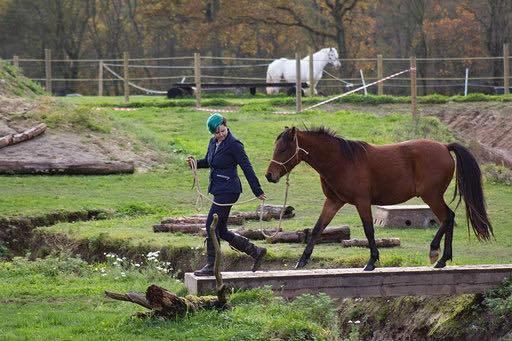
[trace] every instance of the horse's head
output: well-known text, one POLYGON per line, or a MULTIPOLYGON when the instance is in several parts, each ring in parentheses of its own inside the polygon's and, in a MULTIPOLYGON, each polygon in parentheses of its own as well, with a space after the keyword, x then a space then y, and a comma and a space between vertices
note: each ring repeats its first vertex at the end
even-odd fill
POLYGON ((269 182, 277 183, 281 177, 290 172, 301 160, 299 156, 299 152, 304 149, 299 148, 297 133, 298 129, 294 127, 290 128, 286 127, 284 131, 278 135, 275 143, 275 147, 272 159, 269 165, 265 176, 269 182))
POLYGON ((336 69, 340 68, 341 66, 336 48, 329 48, 328 51, 327 55, 328 57, 328 63, 332 64, 336 69))

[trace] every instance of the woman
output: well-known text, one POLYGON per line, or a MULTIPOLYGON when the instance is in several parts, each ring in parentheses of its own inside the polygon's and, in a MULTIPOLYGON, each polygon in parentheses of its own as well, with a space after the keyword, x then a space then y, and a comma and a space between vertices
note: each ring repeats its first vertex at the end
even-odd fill
MULTIPOLYGON (((214 196, 213 202, 221 204, 234 204, 238 199, 242 190, 240 180, 237 173, 237 164, 241 167, 254 195, 262 201, 266 198, 257 177, 245 152, 243 145, 228 129, 226 119, 218 113, 214 113, 207 120, 207 127, 210 133, 214 135, 209 144, 205 158, 197 161, 197 168, 210 168, 210 179, 208 192, 214 196)), ((236 234, 228 230, 226 225, 232 205, 224 206, 212 204, 206 221, 207 235, 215 213, 218 215, 217 231, 220 238, 227 241, 232 247, 249 255, 254 259, 252 271, 257 271, 267 251, 265 248, 258 247, 250 242, 247 238, 236 234)), ((198 276, 212 276, 215 257, 215 251, 212 242, 208 236, 206 240, 207 250, 207 264, 201 269, 193 273, 198 276)), ((187 160, 190 166, 193 158, 189 156, 187 160)))

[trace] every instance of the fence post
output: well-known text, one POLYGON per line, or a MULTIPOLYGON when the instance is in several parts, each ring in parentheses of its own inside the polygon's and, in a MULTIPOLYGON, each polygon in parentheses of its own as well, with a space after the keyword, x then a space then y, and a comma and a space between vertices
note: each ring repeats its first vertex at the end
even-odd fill
POLYGON ((200 53, 194 53, 194 71, 195 87, 196 107, 201 107, 201 64, 200 53))
POLYGON ((45 49, 45 71, 46 79, 45 88, 47 92, 51 95, 52 93, 52 83, 51 72, 52 74, 51 65, 51 50, 49 49, 45 49))
POLYGON ((509 60, 509 45, 510 44, 506 43, 503 46, 503 53, 504 77, 504 94, 509 94, 509 79, 510 75, 509 60))
POLYGON ((129 103, 129 70, 128 66, 129 60, 129 53, 124 51, 123 55, 123 59, 124 79, 124 99, 125 103, 129 103))
MULTIPOLYGON (((377 57, 377 79, 379 79, 379 80, 383 78, 383 57, 380 53, 377 57)), ((377 94, 380 95, 378 96, 383 95, 383 82, 379 82, 381 83, 378 83, 378 88, 377 94)))
POLYGON ((313 49, 311 48, 309 48, 309 90, 309 94, 311 97, 314 96, 314 68, 313 53, 313 49))
POLYGON ((295 54, 296 64, 296 112, 300 114, 302 105, 301 100, 302 94, 302 90, 301 69, 301 62, 300 57, 298 53, 295 54))
POLYGON ((363 87, 364 87, 364 95, 367 96, 368 94, 366 85, 364 77, 363 71, 362 69, 358 70, 360 71, 360 75, 363 87))
POLYGON ((18 55, 14 55, 13 58, 12 63, 14 64, 12 65, 19 69, 19 59, 18 55))
POLYGON ((465 71, 465 79, 464 92, 464 96, 467 96, 468 92, 468 80, 469 72, 469 68, 466 68, 465 71))
POLYGON ((417 94, 416 73, 416 57, 411 55, 410 60, 410 72, 411 92, 411 96, 412 114, 415 125, 417 122, 417 94))
POLYGON ((98 81, 98 96, 103 96, 103 60, 100 60, 99 62, 98 81))

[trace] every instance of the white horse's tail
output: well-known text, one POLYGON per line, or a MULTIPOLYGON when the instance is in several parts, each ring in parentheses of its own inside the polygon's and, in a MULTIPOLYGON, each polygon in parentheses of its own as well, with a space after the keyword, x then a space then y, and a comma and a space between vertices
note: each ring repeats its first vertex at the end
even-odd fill
MULTIPOLYGON (((280 76, 275 74, 276 65, 278 61, 275 61, 270 64, 269 65, 267 70, 266 81, 268 83, 278 83, 280 80, 280 76)), ((267 95, 276 94, 279 92, 279 87, 267 87, 266 89, 267 95)))

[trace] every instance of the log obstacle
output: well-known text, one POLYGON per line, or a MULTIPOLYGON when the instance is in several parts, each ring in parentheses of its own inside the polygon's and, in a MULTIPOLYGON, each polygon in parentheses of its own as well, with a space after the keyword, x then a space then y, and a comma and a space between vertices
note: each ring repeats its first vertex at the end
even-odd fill
MULTIPOLYGON (((396 247, 400 246, 400 239, 398 238, 377 238, 379 239, 375 239, 376 245, 376 246, 380 248, 382 247, 386 248, 387 247, 396 247)), ((342 240, 340 244, 344 247, 368 247, 369 245, 368 240, 366 239, 349 239, 345 240, 342 240)))
POLYGON ((0 148, 19 143, 33 138, 45 132, 47 127, 45 123, 41 123, 21 133, 15 134, 10 134, 0 138, 0 148))
POLYGON ((132 162, 113 161, 77 163, 61 162, 44 162, 22 161, 0 161, 0 174, 6 174, 10 175, 19 174, 46 175, 106 175, 115 174, 134 173, 134 163, 132 162))
POLYGON ((440 226, 436 216, 433 213, 428 205, 390 205, 388 206, 378 206, 374 215, 374 225, 380 227, 405 228, 436 228, 440 226))
MULTIPOLYGON (((305 293, 325 293, 334 298, 367 297, 384 297, 418 295, 436 296, 441 295, 452 295, 472 293, 481 293, 489 289, 496 287, 505 279, 512 275, 512 263, 502 265, 477 265, 451 266, 441 269, 436 269, 429 267, 400 267, 378 268, 370 272, 366 272, 358 268, 334 269, 294 270, 246 272, 223 272, 222 277, 225 285, 237 289, 250 289, 265 286, 271 286, 274 291, 286 298, 292 298, 305 293)), ((199 295, 215 291, 215 277, 198 277, 190 273, 185 273, 185 284, 190 294, 199 295)))
MULTIPOLYGON (((265 239, 269 243, 306 243, 310 239, 312 230, 309 228, 297 231, 284 231, 275 233, 272 237, 265 239)), ((321 234, 319 239, 316 243, 335 243, 340 242, 343 240, 350 239, 350 228, 346 225, 339 227, 329 227, 324 229, 321 234)))

